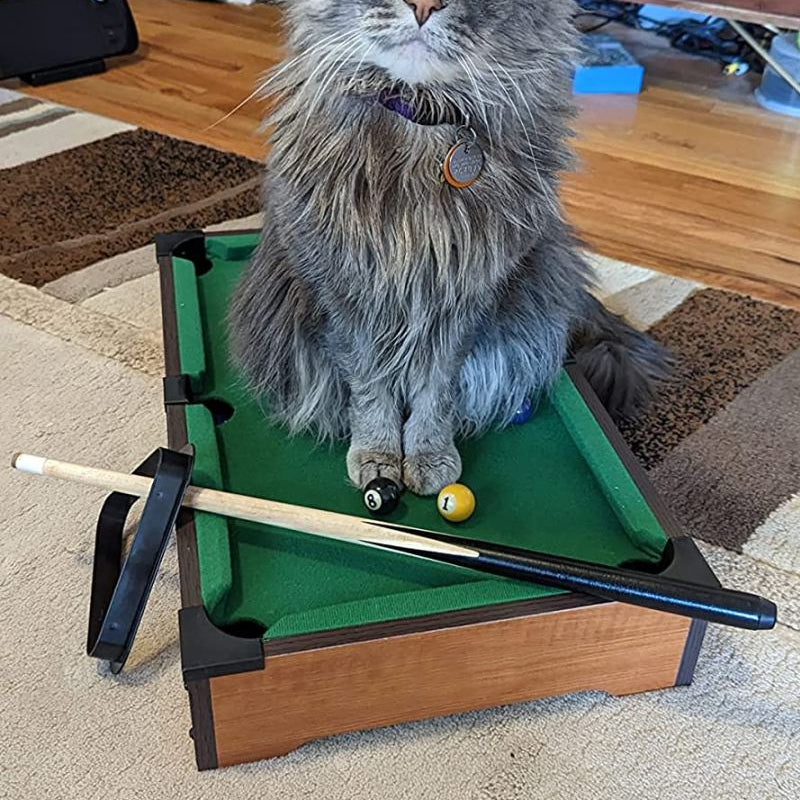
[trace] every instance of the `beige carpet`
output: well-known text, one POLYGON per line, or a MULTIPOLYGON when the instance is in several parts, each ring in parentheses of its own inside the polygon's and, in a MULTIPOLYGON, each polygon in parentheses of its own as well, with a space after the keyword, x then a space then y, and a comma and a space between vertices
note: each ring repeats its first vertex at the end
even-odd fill
MULTIPOLYGON (((800 796, 800 499, 796 421, 800 402, 800 372, 795 341, 764 349, 757 331, 789 331, 796 321, 778 310, 624 264, 598 260, 607 301, 674 342, 683 331, 692 387, 708 373, 703 358, 726 365, 710 384, 729 388, 728 396, 693 389, 698 401, 690 406, 676 389, 670 402, 682 411, 672 421, 665 412, 627 435, 688 527, 695 526, 707 558, 725 584, 770 595, 779 605, 781 622, 773 632, 745 633, 711 625, 692 686, 620 699, 589 693, 331 738, 272 761, 200 774, 194 769, 187 698, 181 684, 177 636, 178 589, 174 549, 168 552, 126 671, 116 678, 84 655, 93 529, 103 492, 0 470, 0 709, 4 732, 0 768, 0 798, 190 798, 216 800, 266 798, 504 800, 523 798, 578 800, 797 800, 800 796), (724 346, 739 330, 726 331, 716 345, 696 331, 734 317, 754 321, 746 356, 724 346), (743 419, 768 420, 751 430, 743 419), (768 438, 770 429, 779 430, 780 443, 768 438), (716 528, 702 527, 713 512, 716 528)), ((165 439, 160 380, 161 363, 153 253, 150 247, 118 255, 35 288, 0 275, 0 409, 0 459, 20 450, 127 470, 165 439)))

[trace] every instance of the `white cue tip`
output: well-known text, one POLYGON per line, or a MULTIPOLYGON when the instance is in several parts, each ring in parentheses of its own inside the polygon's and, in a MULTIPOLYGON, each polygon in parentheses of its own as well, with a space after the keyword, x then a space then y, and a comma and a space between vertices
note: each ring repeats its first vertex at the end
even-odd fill
POLYGON ((12 458, 12 467, 20 471, 32 474, 44 475, 44 467, 46 459, 41 457, 23 453, 16 453, 12 458))

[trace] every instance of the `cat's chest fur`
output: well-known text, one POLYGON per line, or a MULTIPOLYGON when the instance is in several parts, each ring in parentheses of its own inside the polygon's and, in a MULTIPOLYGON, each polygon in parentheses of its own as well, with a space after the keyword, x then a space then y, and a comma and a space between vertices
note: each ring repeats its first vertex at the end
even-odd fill
POLYGON ((402 303, 405 299, 415 304, 431 295, 453 303, 502 282, 522 253, 535 245, 542 218, 540 211, 551 202, 552 188, 534 168, 526 166, 524 156, 479 138, 486 159, 480 178, 469 188, 458 189, 444 182, 442 170, 443 159, 458 138, 455 125, 419 126, 379 107, 324 109, 319 117, 300 121, 277 135, 269 169, 276 171, 289 195, 290 214, 300 218, 306 245, 299 253, 297 268, 310 282, 354 300, 378 281, 402 303))

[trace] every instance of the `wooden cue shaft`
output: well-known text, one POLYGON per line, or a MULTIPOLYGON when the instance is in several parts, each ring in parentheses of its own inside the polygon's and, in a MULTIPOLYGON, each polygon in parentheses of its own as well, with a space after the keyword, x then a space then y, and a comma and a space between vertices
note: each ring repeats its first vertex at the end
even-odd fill
MULTIPOLYGON (((408 547, 425 552, 449 554, 477 558, 479 554, 476 550, 382 527, 379 521, 372 521, 354 516, 201 487, 188 486, 181 505, 193 509, 330 538, 364 544, 401 548, 408 547)), ((19 471, 57 478, 140 497, 147 497, 154 481, 148 477, 118 472, 26 454, 18 453, 12 457, 12 466, 19 471)))

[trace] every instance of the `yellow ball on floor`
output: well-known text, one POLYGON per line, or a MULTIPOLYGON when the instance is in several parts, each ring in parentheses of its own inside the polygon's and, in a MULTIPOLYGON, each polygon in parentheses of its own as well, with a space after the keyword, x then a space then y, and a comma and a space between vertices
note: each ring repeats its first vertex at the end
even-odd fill
POLYGON ((469 518, 475 510, 476 500, 472 491, 465 485, 456 483, 445 486, 440 492, 437 498, 437 508, 441 516, 452 522, 462 522, 469 518))

